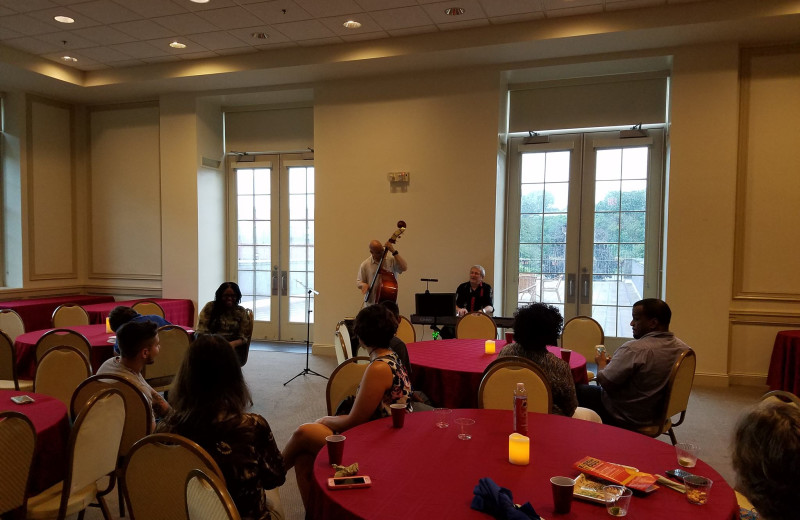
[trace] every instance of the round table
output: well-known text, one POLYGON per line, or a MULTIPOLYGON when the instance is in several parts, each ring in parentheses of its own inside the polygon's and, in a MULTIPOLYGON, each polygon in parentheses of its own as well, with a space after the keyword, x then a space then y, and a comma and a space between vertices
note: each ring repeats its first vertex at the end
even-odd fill
MULTIPOLYGON (((63 327, 81 333, 89 342, 91 349, 91 363, 93 374, 104 361, 113 356, 113 343, 108 343, 113 333, 107 333, 105 324, 63 327)), ((29 332, 18 336, 15 341, 16 357, 18 379, 34 379, 36 362, 35 349, 35 343, 46 333, 53 328, 29 332)))
POLYGON ((28 495, 35 495, 64 479, 66 471, 67 457, 66 452, 70 430, 70 426, 66 406, 58 399, 42 394, 18 391, 0 391, 0 411, 12 411, 19 412, 27 416, 33 424, 37 434, 35 454, 31 471, 28 491, 28 495), (36 402, 20 405, 11 401, 11 397, 19 395, 30 395, 36 402))
MULTIPOLYGON (((438 518, 487 520, 486 514, 470 508, 474 487, 482 477, 488 477, 511 491, 516 503, 530 502, 537 512, 549 520, 606 519, 608 515, 603 505, 579 500, 573 500, 571 514, 554 515, 549 478, 560 475, 573 478, 579 474, 572 466, 587 454, 605 461, 635 466, 641 471, 660 474, 677 466, 674 448, 668 443, 615 427, 553 415, 529 414, 531 442, 530 465, 515 466, 508 463, 508 437, 512 428, 512 412, 499 410, 460 409, 453 411, 450 428, 435 428, 433 412, 417 412, 409 414, 402 429, 393 429, 390 418, 372 421, 346 431, 343 465, 359 462, 359 474, 370 476, 373 482, 371 488, 333 491, 327 488, 327 479, 333 475, 326 449, 321 450, 315 461, 310 517, 320 520, 438 518), (458 431, 452 420, 461 417, 475 418, 471 440, 463 441, 457 438, 458 431)), ((693 472, 710 478, 714 481, 708 503, 702 507, 689 504, 684 494, 662 487, 646 497, 633 496, 628 518, 655 520, 691 519, 714 520, 738 520, 738 507, 733 490, 715 470, 699 460, 693 472)))
MULTIPOLYGON (((425 393, 435 405, 451 408, 476 408, 478 389, 486 366, 497 358, 497 354, 484 354, 485 339, 449 339, 445 340, 413 342, 407 345, 412 374, 412 387, 425 393)), ((587 384, 586 358, 573 350, 570 359, 570 367, 576 384, 587 384)), ((550 352, 560 357, 560 347, 548 346, 550 352)), ((502 340, 497 340, 496 349, 498 353, 506 343, 502 340)))

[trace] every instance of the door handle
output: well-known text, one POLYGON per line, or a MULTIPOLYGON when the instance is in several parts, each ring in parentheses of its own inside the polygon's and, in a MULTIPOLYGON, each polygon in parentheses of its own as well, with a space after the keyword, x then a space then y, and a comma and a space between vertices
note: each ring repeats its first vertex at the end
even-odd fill
POLYGON ((271 284, 271 295, 273 296, 277 296, 278 294, 278 274, 277 267, 274 267, 272 271, 271 284))
POLYGON ((283 296, 287 296, 287 271, 281 271, 281 295, 283 296))
POLYGON ((575 303, 575 299, 576 293, 575 289, 576 277, 575 273, 567 273, 567 292, 565 300, 565 303, 575 303))
POLYGON ((591 273, 581 273, 581 291, 580 304, 591 304, 590 285, 590 281, 591 273))

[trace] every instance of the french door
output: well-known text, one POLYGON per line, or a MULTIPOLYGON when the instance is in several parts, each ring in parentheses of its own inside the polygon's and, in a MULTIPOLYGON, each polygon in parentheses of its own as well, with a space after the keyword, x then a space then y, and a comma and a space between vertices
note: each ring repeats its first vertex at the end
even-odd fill
POLYGON ((506 275, 506 314, 531 302, 544 302, 558 307, 566 320, 578 315, 590 315, 603 326, 607 344, 614 347, 631 337, 631 306, 641 298, 659 297, 663 200, 664 135, 662 130, 649 130, 646 136, 620 138, 620 132, 604 132, 512 139, 509 148, 509 184, 506 275))
POLYGON ((314 285, 314 160, 304 160, 300 154, 271 155, 243 156, 253 161, 235 161, 230 164, 231 222, 230 237, 235 237, 235 248, 231 247, 232 278, 237 280, 242 292, 242 305, 253 310, 255 319, 253 337, 291 341, 306 340, 306 319, 313 323, 314 300, 307 295, 314 285))

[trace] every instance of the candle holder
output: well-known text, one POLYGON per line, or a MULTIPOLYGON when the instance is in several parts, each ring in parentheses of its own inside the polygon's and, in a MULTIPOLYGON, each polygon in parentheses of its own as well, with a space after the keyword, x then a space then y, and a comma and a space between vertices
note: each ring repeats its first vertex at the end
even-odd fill
POLYGON ((530 441, 529 437, 516 433, 509 434, 509 463, 516 465, 529 465, 530 449, 530 441))

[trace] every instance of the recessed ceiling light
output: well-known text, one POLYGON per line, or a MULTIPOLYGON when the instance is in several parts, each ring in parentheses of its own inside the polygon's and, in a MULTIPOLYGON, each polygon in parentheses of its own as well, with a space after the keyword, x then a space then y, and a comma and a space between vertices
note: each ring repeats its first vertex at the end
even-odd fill
POLYGON ((59 15, 54 17, 54 20, 61 23, 69 24, 74 23, 75 20, 72 18, 67 16, 63 16, 59 15))
POLYGON ((448 15, 454 16, 463 15, 465 11, 463 8, 457 7, 452 7, 444 9, 445 14, 448 15))
POLYGON ((210 0, 190 0, 191 2, 196 3, 204 4, 205 3, 209 3, 210 0))
POLYGON ((268 33, 262 32, 253 32, 252 34, 251 32, 251 37, 258 39, 268 39, 269 37, 268 33))
POLYGON ((360 22, 352 20, 348 20, 342 25, 346 28, 351 29, 356 29, 361 27, 362 25, 360 22))
POLYGON ((62 59, 63 61, 70 62, 77 62, 78 60, 79 59, 69 56, 63 56, 62 59))
POLYGON ((174 41, 170 43, 169 46, 176 49, 182 49, 186 48, 186 44, 181 43, 177 41, 174 41))

